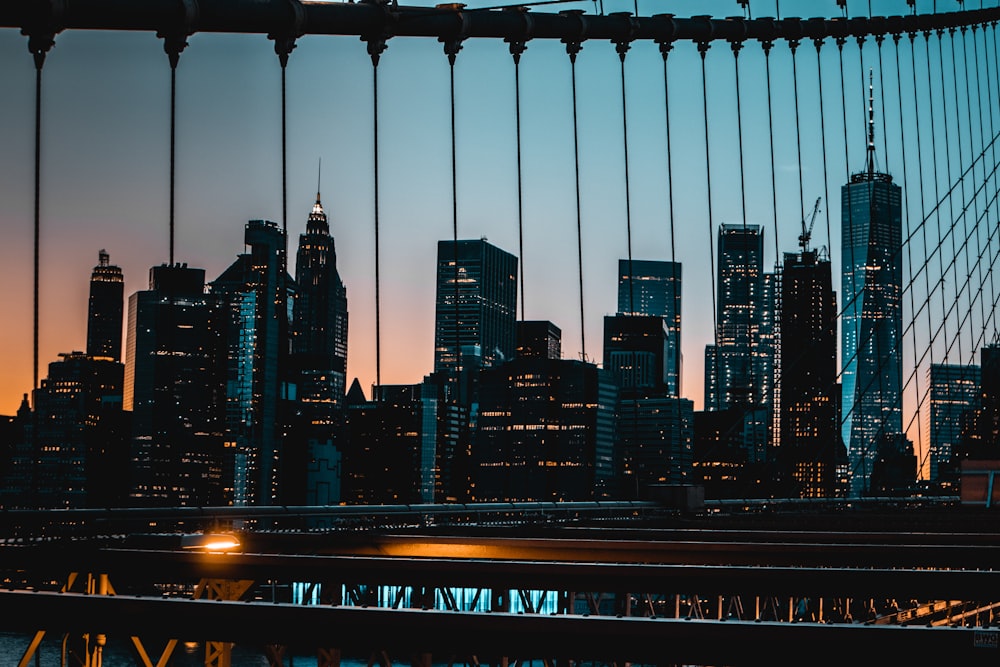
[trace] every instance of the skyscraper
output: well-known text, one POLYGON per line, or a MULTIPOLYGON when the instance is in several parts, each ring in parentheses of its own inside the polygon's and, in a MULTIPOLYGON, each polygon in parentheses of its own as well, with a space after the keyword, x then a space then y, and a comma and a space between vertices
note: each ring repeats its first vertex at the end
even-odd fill
POLYGON ((763 234, 760 225, 722 224, 719 229, 717 250, 718 274, 716 317, 717 332, 715 350, 706 349, 706 384, 705 407, 710 410, 726 409, 735 402, 760 403, 759 386, 754 376, 755 367, 751 359, 758 343, 760 324, 760 300, 762 289, 763 234))
POLYGON ((930 409, 927 413, 927 429, 930 440, 929 470, 928 479, 931 483, 955 482, 957 478, 957 466, 953 466, 953 454, 961 449, 963 427, 971 423, 980 404, 980 367, 976 365, 964 365, 935 363, 930 365, 928 374, 930 397, 930 409))
MULTIPOLYGON (((330 490, 340 490, 339 480, 332 479, 334 468, 318 462, 338 460, 338 438, 343 432, 343 403, 346 386, 348 327, 347 292, 337 269, 334 239, 330 234, 327 216, 318 191, 316 201, 308 218, 306 232, 299 237, 295 276, 297 292, 294 302, 292 324, 292 360, 296 375, 299 430, 295 438, 300 444, 286 461, 286 486, 301 487, 308 499, 325 496, 336 503, 340 497, 329 498, 330 490)), ((301 496, 288 501, 303 501, 301 496)))
POLYGON ((780 337, 781 341, 780 382, 782 400, 780 412, 780 447, 776 449, 779 466, 790 478, 789 492, 800 497, 831 497, 837 494, 836 468, 841 448, 837 409, 836 328, 837 306, 832 286, 831 263, 804 245, 800 253, 785 253, 781 281, 780 337))
POLYGON ((134 473, 132 496, 137 503, 168 506, 229 504, 232 500, 232 482, 224 477, 224 447, 223 440, 225 400, 224 351, 219 309, 215 297, 204 293, 205 271, 178 264, 153 267, 150 272, 149 290, 134 293, 130 296, 124 395, 124 409, 133 411, 133 423, 131 444, 134 473))
POLYGON ((879 444, 885 436, 902 432, 902 412, 901 399, 902 373, 900 337, 902 330, 902 254, 901 188, 893 183, 890 175, 876 171, 872 87, 870 83, 867 161, 865 171, 852 175, 849 183, 842 187, 842 346, 842 437, 848 448, 851 471, 851 495, 857 497, 867 492, 879 444))
POLYGON ((295 390, 289 376, 289 316, 292 309, 291 280, 287 275, 284 262, 285 242, 284 233, 273 221, 251 220, 245 226, 245 242, 251 252, 242 254, 211 285, 211 292, 219 298, 227 314, 225 341, 228 349, 226 365, 226 444, 235 450, 234 503, 241 505, 269 505, 278 502, 280 465, 284 435, 290 420, 287 401, 294 398, 295 390))
POLYGON ((299 400, 308 405, 314 421, 328 419, 329 413, 341 403, 346 389, 346 375, 348 332, 347 292, 337 269, 334 239, 330 234, 327 215, 322 206, 319 191, 316 201, 309 216, 305 234, 300 235, 296 260, 295 279, 297 290, 293 311, 293 352, 300 375, 299 400))
POLYGON ((619 264, 618 315, 637 315, 662 317, 666 325, 667 339, 665 367, 667 390, 670 395, 677 396, 681 392, 681 266, 679 262, 644 260, 632 260, 620 259, 619 264))
POLYGON ((124 281, 121 267, 110 265, 109 254, 102 248, 99 253, 99 264, 94 267, 90 281, 86 354, 92 357, 120 361, 121 356, 124 294, 124 281))
POLYGON ((482 366, 488 368, 514 358, 516 327, 517 258, 483 239, 475 240, 439 241, 438 245, 436 306, 435 317, 435 372, 454 372, 461 365, 460 358, 465 347, 478 346, 481 352, 482 366))

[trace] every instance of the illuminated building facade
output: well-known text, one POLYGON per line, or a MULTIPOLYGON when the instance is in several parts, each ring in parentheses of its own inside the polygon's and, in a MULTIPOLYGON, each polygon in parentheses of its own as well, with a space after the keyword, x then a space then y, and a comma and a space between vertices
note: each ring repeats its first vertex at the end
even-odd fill
POLYGON ((716 314, 717 331, 715 344, 706 347, 705 362, 705 405, 707 410, 723 410, 736 403, 760 404, 762 400, 760 384, 755 377, 761 372, 754 360, 760 337, 761 300, 763 292, 763 231, 759 225, 722 224, 718 231, 717 254, 717 272, 718 276, 716 314))
POLYGON ((291 380, 289 359, 290 341, 289 319, 292 309, 292 281, 285 270, 285 240, 283 231, 272 221, 251 220, 245 226, 245 243, 251 251, 238 256, 236 261, 211 283, 211 293, 219 299, 226 314, 225 337, 228 352, 226 356, 226 447, 233 451, 233 502, 238 505, 271 505, 279 502, 282 449, 291 419, 291 402, 295 400, 296 386, 291 380))
POLYGON ((99 253, 99 264, 94 267, 90 281, 86 354, 92 357, 109 359, 116 362, 121 360, 124 295, 124 280, 121 268, 110 264, 109 254, 103 248, 99 253))
POLYGON ((470 488, 473 502, 556 501, 577 501, 601 499, 609 496, 613 482, 616 388, 609 374, 592 364, 575 360, 528 357, 517 359, 481 372, 478 423, 473 443, 470 488))
POLYGON ((882 437, 902 432, 902 371, 900 338, 902 330, 902 253, 901 188, 892 182, 892 177, 874 170, 874 141, 870 139, 867 171, 852 175, 850 182, 842 187, 842 293, 843 302, 841 322, 842 390, 842 438, 847 443, 851 470, 851 495, 856 497, 868 493, 871 473, 882 437))
POLYGON ((837 303, 832 287, 831 263, 813 250, 804 250, 798 253, 785 253, 781 281, 780 337, 781 343, 780 370, 781 403, 780 416, 780 445, 775 451, 781 471, 790 477, 789 494, 800 497, 834 497, 838 491, 836 467, 842 452, 838 422, 837 371, 837 303))
POLYGON ((178 264, 151 268, 149 290, 136 292, 129 298, 124 397, 124 410, 131 410, 133 423, 131 445, 133 464, 132 501, 137 504, 169 506, 230 504, 232 483, 224 479, 224 452, 223 443, 225 396, 223 325, 216 297, 205 293, 205 271, 178 264))
POLYGON ((516 329, 517 257, 483 240, 438 241, 436 293, 434 373, 460 371, 463 348, 478 346, 481 352, 482 367, 488 368, 514 358, 516 329))
POLYGON ((336 440, 343 426, 343 403, 346 386, 348 331, 347 291, 337 269, 335 243, 329 232, 328 219, 318 191, 316 201, 308 218, 305 234, 300 235, 295 267, 296 297, 294 301, 292 324, 292 342, 293 366, 297 375, 298 425, 297 440, 304 441, 305 450, 298 452, 299 460, 295 462, 295 453, 289 453, 291 459, 286 459, 286 486, 303 488, 307 497, 299 500, 322 497, 334 502, 340 498, 330 496, 331 489, 339 489, 339 480, 332 477, 338 468, 329 463, 339 459, 336 440))
POLYGON ((618 315, 658 316, 664 319, 667 339, 664 362, 666 389, 671 396, 681 395, 681 264, 677 262, 648 260, 630 260, 623 259, 619 261, 618 315))
POLYGON ((930 409, 926 414, 926 431, 929 435, 930 446, 928 480, 933 483, 954 483, 957 478, 957 468, 952 466, 953 454, 961 449, 963 427, 967 427, 980 404, 980 366, 974 365, 942 364, 937 363, 929 365, 928 378, 930 397, 930 409))

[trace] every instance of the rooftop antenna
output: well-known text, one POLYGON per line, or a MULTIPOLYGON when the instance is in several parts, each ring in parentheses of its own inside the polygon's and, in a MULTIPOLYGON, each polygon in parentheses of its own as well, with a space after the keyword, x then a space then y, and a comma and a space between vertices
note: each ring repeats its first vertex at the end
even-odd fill
POLYGON ((321 201, 320 200, 321 180, 321 173, 322 159, 320 156, 319 161, 318 169, 317 186, 317 202, 321 201))

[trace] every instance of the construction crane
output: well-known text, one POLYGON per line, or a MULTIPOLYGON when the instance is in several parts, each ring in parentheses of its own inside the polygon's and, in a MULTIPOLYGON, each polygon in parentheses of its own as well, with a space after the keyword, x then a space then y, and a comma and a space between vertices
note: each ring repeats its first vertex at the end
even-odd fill
POLYGON ((802 221, 802 232, 799 237, 799 243, 802 249, 803 253, 808 252, 809 248, 808 247, 814 223, 820 210, 821 197, 817 197, 813 210, 809 220, 808 227, 804 218, 802 221))

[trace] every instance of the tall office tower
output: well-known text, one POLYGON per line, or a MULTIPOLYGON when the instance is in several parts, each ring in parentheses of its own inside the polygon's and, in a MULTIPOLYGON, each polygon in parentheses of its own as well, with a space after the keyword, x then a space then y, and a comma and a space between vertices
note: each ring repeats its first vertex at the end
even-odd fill
POLYGON ((124 409, 132 411, 133 426, 131 442, 134 476, 131 495, 135 503, 164 506, 223 505, 232 502, 232 482, 224 477, 224 430, 225 391, 223 331, 220 312, 215 297, 205 294, 205 271, 177 264, 153 267, 150 272, 149 290, 132 293, 129 304, 124 400, 124 409))
POLYGON ((902 384, 901 344, 902 320, 901 188, 893 183, 890 175, 875 171, 875 154, 873 97, 870 91, 867 163, 864 171, 852 175, 849 183, 842 187, 842 316, 841 320, 842 398, 842 437, 848 448, 851 470, 851 496, 866 495, 879 443, 886 436, 902 432, 901 392, 902 384))
POLYGON ((124 282, 121 267, 110 265, 108 253, 103 249, 99 253, 99 264, 93 269, 90 284, 86 354, 95 358, 106 358, 116 362, 121 360, 121 355, 124 294, 124 282))
POLYGON ((964 365, 935 363, 930 365, 928 376, 930 399, 930 409, 926 414, 926 428, 930 441, 929 468, 928 479, 931 483, 953 485, 957 479, 957 469, 952 466, 954 453, 960 451, 963 428, 970 422, 980 404, 980 367, 976 365, 964 365))
POLYGON ((472 447, 472 468, 470 486, 473 501, 580 501, 601 499, 609 496, 613 482, 616 388, 609 374, 594 365, 582 361, 536 357, 522 357, 481 372, 478 425, 472 447))
POLYGON ((318 462, 339 460, 337 436, 343 433, 343 402, 346 386, 348 331, 347 293, 337 269, 334 239, 330 236, 327 216, 318 191, 316 201, 308 218, 306 232, 299 237, 295 276, 297 291, 293 309, 292 338, 293 367, 296 373, 300 429, 296 437, 305 444, 298 448, 298 462, 293 454, 286 467, 297 472, 286 471, 287 486, 303 488, 306 497, 293 498, 286 496, 286 501, 304 501, 308 498, 326 497, 336 503, 338 497, 330 498, 330 489, 339 489, 339 481, 332 480, 332 467, 318 462))
POLYGON ((0 488, 0 500, 5 508, 52 509, 122 506, 127 496, 128 458, 122 400, 123 365, 104 357, 96 359, 82 352, 60 353, 61 360, 49 364, 47 376, 33 394, 34 415, 24 414, 23 437, 16 442, 11 463, 12 467, 0 488))
POLYGON ((659 316, 615 315, 604 317, 604 368, 612 374, 621 389, 649 394, 665 395, 670 393, 668 387, 669 372, 667 366, 669 342, 666 320, 659 316))
POLYGON ((780 336, 781 301, 781 274, 780 267, 776 267, 776 271, 763 274, 759 316, 759 339, 752 355, 754 378, 758 382, 761 407, 766 413, 763 437, 755 440, 758 450, 751 454, 751 462, 760 462, 767 458, 767 448, 780 446, 780 403, 781 397, 779 380, 781 343, 780 336))
POLYGON ((618 315, 658 316, 664 318, 666 324, 667 342, 665 363, 667 390, 670 395, 679 396, 681 388, 681 267, 680 262, 620 259, 619 264, 618 315))
POLYGON ((312 421, 328 421, 332 412, 342 401, 346 388, 346 374, 348 335, 348 318, 346 289, 337 270, 335 243, 329 232, 328 220, 317 191, 317 199, 309 216, 305 234, 300 235, 296 260, 295 279, 297 291, 293 312, 293 351, 300 374, 299 398, 312 413, 312 421))
POLYGON ((460 369, 463 347, 479 346, 483 368, 488 368, 513 358, 515 350, 517 276, 517 258, 482 239, 477 240, 439 241, 438 248, 435 323, 435 372, 453 372, 460 369))
POLYGON ((759 380, 754 376, 758 366, 752 361, 759 345, 762 285, 763 231, 759 225, 721 224, 718 234, 717 257, 718 285, 717 289, 716 320, 717 331, 715 344, 706 348, 706 364, 705 407, 709 410, 723 410, 735 403, 759 404, 762 400, 759 380))
POLYGON ((243 254, 210 285, 211 292, 219 298, 226 312, 227 371, 226 432, 227 445, 235 451, 234 503, 238 505, 270 505, 279 502, 280 468, 284 436, 291 419, 289 402, 295 398, 295 388, 289 377, 288 353, 290 349, 288 316, 293 309, 292 281, 285 271, 285 240, 283 231, 273 221, 251 220, 245 226, 245 243, 251 251, 243 254))
POLYGON ((780 446, 776 451, 779 467, 790 476, 790 493, 799 497, 834 497, 837 493, 836 468, 841 452, 841 446, 837 408, 837 331, 837 303, 832 287, 831 265, 829 260, 820 258, 815 250, 808 250, 805 243, 800 253, 785 253, 781 281, 781 307, 780 330, 781 347, 780 382, 782 401, 780 415, 780 446))

